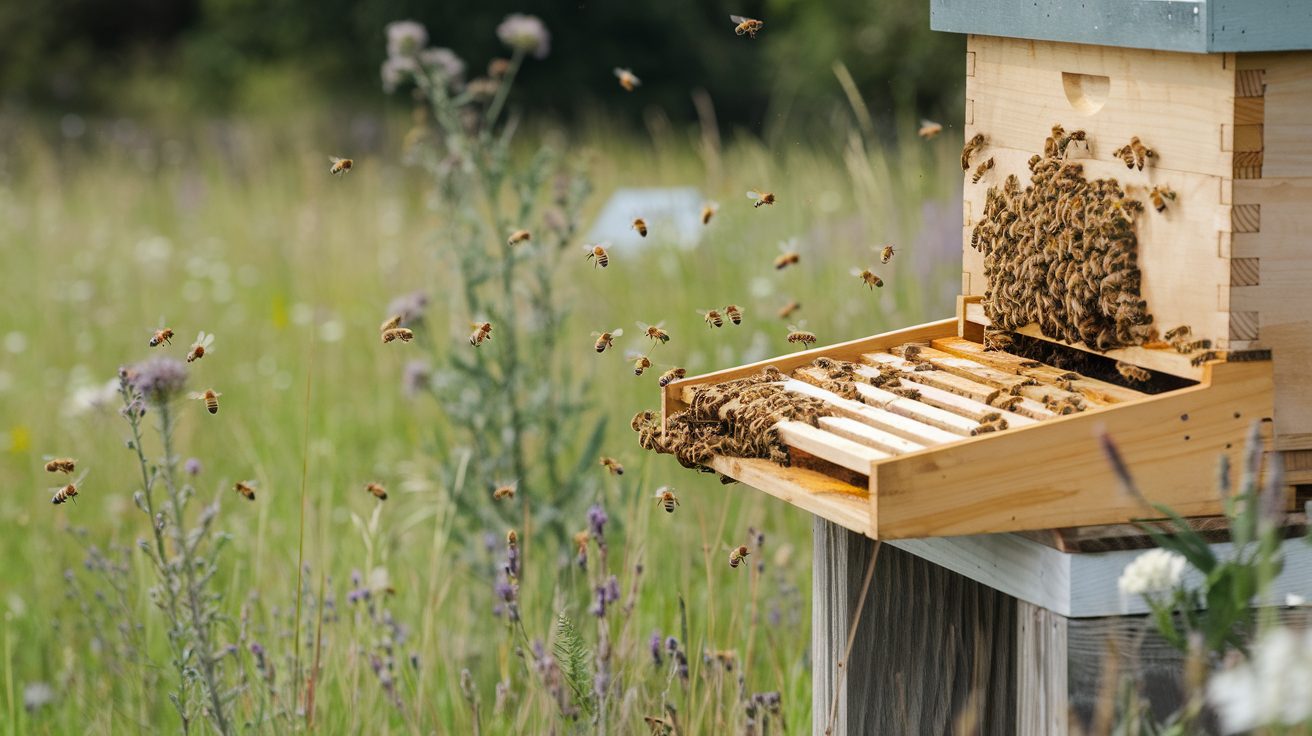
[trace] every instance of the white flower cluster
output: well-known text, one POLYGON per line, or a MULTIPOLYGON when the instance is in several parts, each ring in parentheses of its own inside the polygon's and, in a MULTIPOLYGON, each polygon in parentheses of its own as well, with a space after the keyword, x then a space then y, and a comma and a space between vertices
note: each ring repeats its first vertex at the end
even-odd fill
POLYGON ((1124 595, 1147 594, 1153 592, 1170 590, 1177 586, 1182 578, 1186 563, 1185 557, 1162 549, 1154 549, 1143 553, 1126 567, 1118 582, 1119 591, 1124 595))
POLYGON ((1312 630, 1297 632, 1284 628, 1278 628, 1264 635, 1246 661, 1217 672, 1208 683, 1208 699, 1220 718, 1224 734, 1234 734, 1266 726, 1306 724, 1312 717, 1312 630))
POLYGON ((506 17, 496 30, 499 39, 508 46, 526 54, 531 54, 540 59, 546 58, 550 50, 550 34, 541 19, 535 16, 516 13, 506 17))
POLYGON ((386 28, 388 57, 381 66, 381 76, 384 89, 389 95, 402 83, 426 69, 442 78, 444 82, 457 88, 465 69, 465 63, 449 48, 426 48, 428 37, 427 29, 420 23, 408 20, 390 23, 386 28))

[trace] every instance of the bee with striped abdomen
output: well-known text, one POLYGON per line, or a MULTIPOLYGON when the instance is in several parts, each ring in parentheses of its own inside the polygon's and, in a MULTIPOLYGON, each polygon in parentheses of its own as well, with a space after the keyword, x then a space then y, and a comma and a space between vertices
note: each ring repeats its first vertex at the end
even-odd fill
POLYGON ((62 472, 66 474, 71 474, 75 469, 75 460, 71 459, 51 459, 46 463, 45 468, 47 472, 62 472))
POLYGON ((616 329, 612 332, 592 332, 591 336, 596 338, 594 345, 596 352, 601 353, 609 348, 613 347, 613 339, 621 336, 624 334, 622 329, 616 329))
POLYGON ((403 342, 408 342, 413 339, 413 332, 407 328, 394 328, 383 332, 381 337, 383 344, 389 343, 399 339, 403 342))
POLYGON ((729 561, 730 566, 735 569, 739 567, 750 553, 746 546, 740 546, 730 552, 729 561))
POLYGON ((773 193, 767 193, 754 189, 747 192, 746 195, 749 199, 755 199, 754 208, 758 208, 763 205, 768 205, 773 206, 777 200, 773 193))
POLYGON ((658 386, 663 388, 673 381, 680 380, 686 377, 686 369, 675 367, 665 372, 658 380, 658 386))
POLYGON ((518 481, 508 483, 499 483, 495 486, 492 496, 494 501, 499 501, 505 499, 513 499, 517 490, 518 481))
POLYGON ((609 243, 604 244, 584 245, 583 247, 586 252, 585 259, 591 259, 595 258, 594 265, 594 269, 598 266, 605 268, 608 264, 609 258, 606 248, 609 243))
POLYGON ((600 465, 608 469, 609 472, 613 475, 622 475, 624 471, 623 465, 613 458, 607 457, 600 457, 600 465))
POLYGON ((853 267, 849 272, 854 276, 860 277, 864 285, 868 286, 873 291, 875 287, 882 288, 883 284, 883 280, 869 270, 853 267))
POLYGON ((695 311, 703 317, 704 321, 713 327, 722 327, 724 320, 718 310, 710 309, 711 310, 699 309, 695 311))
POLYGON ((731 22, 735 23, 735 33, 741 36, 747 34, 754 39, 756 33, 764 26, 762 21, 737 15, 730 15, 731 22))
POLYGON ((725 316, 735 325, 740 325, 742 320, 742 311, 740 306, 730 304, 726 306, 723 311, 725 316))
POLYGON ((223 394, 212 389, 208 389, 203 392, 193 392, 189 394, 189 398, 193 400, 203 400, 208 411, 212 414, 217 414, 219 408, 218 403, 218 397, 223 394))
POLYGON ((661 328, 665 321, 658 322, 654 327, 638 320, 637 326, 644 331, 644 336, 648 337, 662 344, 667 343, 670 339, 669 334, 661 328))
POLYGON ((663 506, 667 513, 674 513, 676 506, 680 504, 677 498, 670 488, 664 486, 658 489, 654 497, 659 505, 663 506))
POLYGON ((492 330, 492 325, 488 322, 470 323, 474 330, 470 337, 469 342, 472 346, 478 347, 485 340, 490 338, 490 334, 492 330))
POLYGON ((59 505, 71 500, 75 502, 75 498, 78 494, 83 480, 87 473, 86 469, 72 482, 65 486, 49 489, 55 492, 52 497, 52 505, 59 505))
POLYGON ((634 376, 641 376, 644 370, 651 367, 652 363, 649 358, 636 351, 629 351, 626 355, 625 361, 634 363, 634 376))
POLYGON ((633 221, 630 229, 636 229, 641 237, 646 237, 648 233, 648 229, 645 222, 642 218, 638 218, 633 221))

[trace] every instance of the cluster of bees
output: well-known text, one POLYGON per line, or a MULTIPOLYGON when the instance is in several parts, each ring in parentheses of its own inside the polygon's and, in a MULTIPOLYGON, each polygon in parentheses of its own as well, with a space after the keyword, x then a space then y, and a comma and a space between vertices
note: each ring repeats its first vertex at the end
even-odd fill
MULTIPOLYGON (((1066 160, 1067 147, 1078 142, 1088 146, 1084 131, 1068 133, 1055 125, 1042 154, 1033 156, 1029 162, 1031 184, 1022 190, 1018 177, 1010 174, 1001 187, 989 187, 983 214, 972 233, 971 246, 984 254, 988 287, 982 304, 994 326, 1013 331, 1034 322, 1047 335, 1102 351, 1143 344, 1155 338, 1153 319, 1141 294, 1142 275, 1138 267, 1135 218, 1145 210, 1142 202, 1128 197, 1116 179, 1086 180, 1081 163, 1066 160)), ((978 134, 966 145, 962 155, 963 170, 969 170, 971 156, 984 146, 984 135, 978 134)), ((1130 147, 1132 160, 1140 165, 1154 154, 1135 138, 1130 147)), ((1170 188, 1158 188, 1154 205, 1164 209, 1170 188)), ((990 167, 991 158, 976 170, 976 181, 990 167)))

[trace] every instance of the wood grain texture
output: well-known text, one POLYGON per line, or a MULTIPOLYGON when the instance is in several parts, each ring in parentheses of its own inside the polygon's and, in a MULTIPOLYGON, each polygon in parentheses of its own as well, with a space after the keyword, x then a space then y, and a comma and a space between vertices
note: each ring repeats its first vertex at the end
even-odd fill
MULTIPOLYGON (((1015 423, 1014 426, 1027 426, 1036 422, 1034 418, 999 409, 992 405, 962 395, 937 388, 934 383, 919 383, 914 385, 902 384, 908 388, 913 388, 920 393, 919 403, 954 414, 969 420, 973 424, 960 424, 963 429, 972 430, 987 417, 996 415, 1015 423)), ((856 369, 857 375, 870 377, 878 374, 873 367, 860 366, 856 369)))
POLYGON ((1240 452, 1249 421, 1273 416, 1270 363, 1214 363, 1203 366, 1207 375, 1200 385, 1105 409, 1067 416, 953 446, 950 451, 913 453, 879 462, 870 477, 875 533, 885 539, 965 534, 1126 522, 1143 514, 1137 502, 1122 494, 1097 440, 1094 427, 1105 427, 1121 448, 1128 465, 1139 470, 1140 485, 1153 490, 1153 501, 1170 505, 1184 515, 1218 515, 1221 506, 1210 489, 1217 454, 1240 452), (1039 472, 1024 458, 1045 458, 1039 472))
POLYGON ((963 437, 969 437, 979 423, 974 420, 927 404, 923 402, 907 399, 863 383, 858 383, 854 386, 865 402, 877 406, 891 413, 898 414, 926 425, 963 437))
POLYGON ((870 527, 870 507, 868 501, 868 488, 850 485, 814 471, 795 467, 782 467, 767 460, 734 458, 715 456, 707 465, 717 471, 753 488, 761 491, 859 534, 867 534, 870 527))
POLYGON ((1231 318, 1230 339, 1237 341, 1256 341, 1260 339, 1260 313, 1251 311, 1231 311, 1231 318))
POLYGON ((1264 96, 1263 71, 1259 69, 1243 69, 1236 72, 1235 81, 1235 98, 1260 98, 1264 96))
POLYGON ((1234 121, 1236 125, 1257 124, 1263 124, 1264 118, 1265 98, 1260 96, 1251 97, 1236 97, 1235 104, 1234 121))
POLYGON ((1262 77, 1264 88, 1263 150, 1265 154, 1262 177, 1312 177, 1312 52, 1299 51, 1267 54, 1256 60, 1265 65, 1262 77))
POLYGON ((781 441, 788 446, 797 448, 817 457, 865 475, 870 473, 871 464, 879 460, 888 458, 889 454, 830 433, 802 422, 784 421, 776 425, 781 441))
POLYGON ((1068 681, 1067 618, 1022 600, 1017 603, 1017 736, 1065 736, 1068 732, 1068 681))
MULTIPOLYGON (((1055 385, 1059 377, 1066 375, 1067 371, 1046 365, 1033 366, 1033 362, 1004 352, 988 351, 979 343, 958 338, 942 338, 932 342, 934 347, 948 353, 965 357, 1028 377, 1049 385, 1055 385)), ((1083 376, 1066 382, 1073 387, 1092 404, 1105 405, 1141 399, 1147 395, 1143 392, 1083 376)))
POLYGON ((1261 231, 1261 204, 1237 204, 1233 206, 1231 215, 1232 219, 1232 233, 1256 233, 1261 231))
POLYGON ((811 384, 793 379, 788 379, 782 384, 785 389, 825 401, 829 408, 838 416, 858 421, 912 443, 918 448, 935 446, 960 440, 960 436, 891 412, 859 402, 844 398, 811 384))
POLYGON ((1231 273, 1230 286, 1257 286, 1260 282, 1260 258, 1231 258, 1231 273))
MULTIPOLYGON (((1100 353, 1087 347, 1083 343, 1073 344, 1058 340, 1053 340, 1042 335, 1037 325, 1032 324, 1015 331, 1021 334, 1043 339, 1078 350, 1105 356, 1114 360, 1125 361, 1144 368, 1192 380, 1201 380, 1204 374, 1204 367, 1191 365, 1191 356, 1181 354, 1169 347, 1157 348, 1136 347, 1116 349, 1100 353)), ((1209 340, 1228 335, 1229 313, 1218 311, 1214 313, 1225 316, 1224 331, 1222 333, 1194 331, 1194 335, 1207 335, 1209 340)), ((1175 321, 1157 320, 1163 325, 1189 324, 1186 318, 1175 321)))

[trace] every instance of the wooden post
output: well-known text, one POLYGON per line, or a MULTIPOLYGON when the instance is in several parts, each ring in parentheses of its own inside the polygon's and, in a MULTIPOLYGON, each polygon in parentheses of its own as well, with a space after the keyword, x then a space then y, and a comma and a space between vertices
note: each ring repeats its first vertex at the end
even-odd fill
MULTIPOLYGON (((1017 599, 887 544, 881 549, 841 689, 832 735, 889 734, 948 736, 963 726, 962 733, 1017 734, 1017 599)), ((875 541, 816 516, 814 528, 813 617, 813 735, 826 735, 849 628, 875 541)))
POLYGON ((1065 617, 1025 601, 1017 601, 1017 736, 1065 736, 1069 733, 1068 694, 1068 625, 1065 617))

